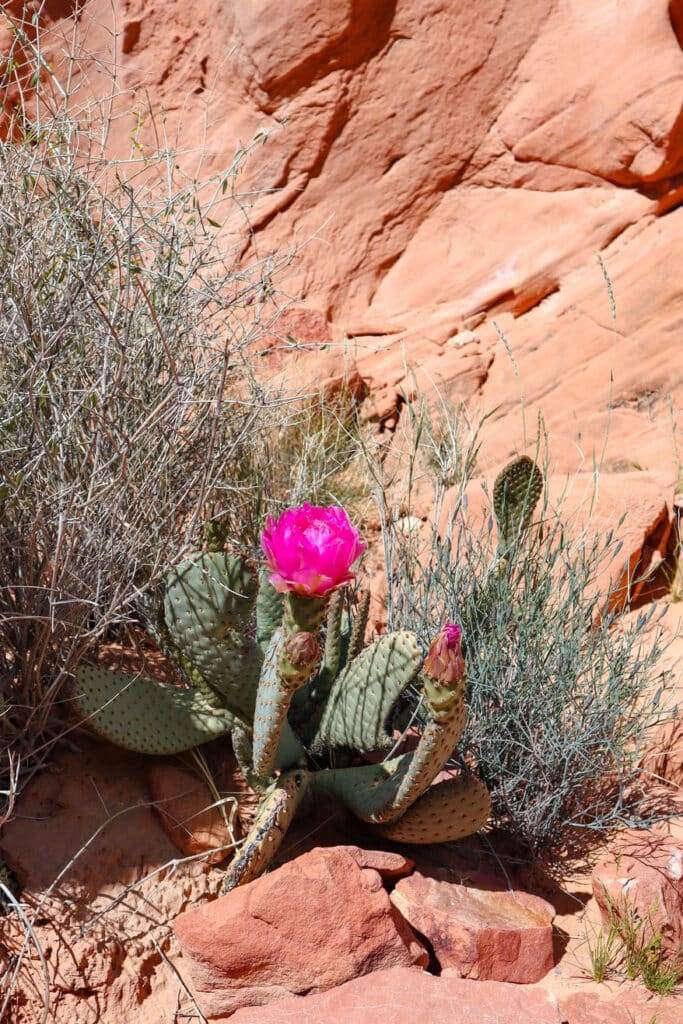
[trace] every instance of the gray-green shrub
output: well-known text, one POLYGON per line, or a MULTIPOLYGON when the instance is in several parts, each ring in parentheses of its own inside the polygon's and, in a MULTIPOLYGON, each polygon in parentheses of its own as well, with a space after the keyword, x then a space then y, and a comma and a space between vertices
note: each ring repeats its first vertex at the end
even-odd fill
POLYGON ((254 344, 273 323, 274 275, 288 260, 282 255, 260 261, 243 259, 236 245, 226 250, 217 237, 218 221, 230 207, 239 159, 213 188, 202 189, 179 173, 172 153, 144 159, 143 174, 135 178, 131 165, 111 165, 86 147, 83 126, 64 114, 23 123, 21 138, 0 143, 0 735, 13 762, 15 787, 17 758, 27 761, 50 739, 65 681, 85 649, 135 619, 136 600, 200 537, 204 520, 220 514, 224 535, 248 544, 256 535, 263 497, 242 467, 270 458, 263 439, 287 424, 287 404, 257 381, 251 366, 254 344))
MULTIPOLYGON (((462 466, 460 476, 448 480, 453 505, 447 530, 432 528, 430 543, 423 543, 420 557, 387 515, 383 517, 389 569, 388 629, 411 628, 426 640, 434 624, 448 619, 462 625, 467 664, 469 718, 459 754, 475 766, 493 794, 493 822, 511 831, 532 852, 569 843, 585 831, 646 824, 669 808, 655 808, 645 792, 647 780, 640 766, 647 736, 672 711, 665 708, 669 677, 660 660, 666 643, 656 624, 662 610, 653 605, 636 616, 601 616, 606 599, 594 587, 598 571, 611 562, 616 568, 620 551, 616 537, 573 532, 544 499, 528 532, 522 535, 503 560, 499 554, 493 517, 481 524, 468 515, 466 487, 474 475, 476 435, 458 452, 447 452, 424 420, 415 433, 423 450, 415 453, 414 475, 427 464, 436 492, 433 523, 437 523, 444 492, 444 466, 462 466)), ((450 432, 450 445, 460 445, 460 433, 450 432)))

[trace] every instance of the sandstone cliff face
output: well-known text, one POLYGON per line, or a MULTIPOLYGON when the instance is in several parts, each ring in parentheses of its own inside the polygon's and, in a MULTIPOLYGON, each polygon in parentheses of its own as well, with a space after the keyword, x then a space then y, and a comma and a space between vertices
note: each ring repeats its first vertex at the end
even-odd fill
MULTIPOLYGON (((147 101, 165 116, 163 131, 181 149, 183 165, 200 178, 226 170, 238 145, 248 143, 261 128, 274 131, 250 158, 242 189, 261 192, 249 201, 259 254, 301 245, 288 290, 332 322, 332 337, 347 340, 369 386, 390 396, 406 382, 406 364, 421 367, 423 384, 434 380, 455 398, 478 396, 485 411, 498 406, 482 453, 497 464, 522 443, 518 384, 498 329, 504 333, 515 355, 531 423, 539 407, 547 417, 557 468, 570 471, 602 445, 610 395, 616 407, 609 423, 608 467, 672 468, 672 422, 667 395, 681 408, 683 300, 681 198, 683 194, 683 3, 679 0, 491 0, 481 4, 451 4, 436 0, 228 0, 219 6, 204 0, 190 6, 177 0, 92 0, 78 21, 80 40, 91 54, 78 79, 81 96, 106 94, 113 62, 120 90, 108 144, 113 155, 129 155, 132 137, 143 144, 154 136, 151 119, 137 117, 147 101), (613 320, 604 271, 611 280, 616 311, 616 333, 613 320)), ((46 12, 55 22, 71 8, 54 1, 46 12)))

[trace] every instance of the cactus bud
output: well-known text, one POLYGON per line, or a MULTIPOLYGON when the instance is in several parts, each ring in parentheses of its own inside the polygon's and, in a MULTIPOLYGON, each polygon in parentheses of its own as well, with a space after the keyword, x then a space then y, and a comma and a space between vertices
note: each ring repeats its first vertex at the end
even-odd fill
POLYGON ((297 688, 305 684, 310 677, 321 656, 320 648, 314 634, 306 631, 302 631, 291 634, 285 638, 279 652, 277 666, 278 676, 283 685, 288 689, 297 688))
POLYGON ((320 657, 320 649, 316 638, 311 632, 298 632, 287 637, 284 642, 282 653, 293 667, 300 668, 308 667, 316 663, 320 657))
POLYGON ((446 622, 431 644, 422 668, 423 674, 436 682, 446 684, 454 684, 462 682, 465 677, 465 664, 461 649, 461 640, 462 632, 460 627, 454 623, 446 622))

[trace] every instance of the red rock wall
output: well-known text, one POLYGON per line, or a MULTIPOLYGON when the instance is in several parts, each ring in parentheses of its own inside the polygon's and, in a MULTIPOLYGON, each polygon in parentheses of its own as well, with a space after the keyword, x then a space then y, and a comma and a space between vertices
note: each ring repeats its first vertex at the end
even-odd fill
POLYGON ((616 407, 609 420, 608 467, 663 469, 673 462, 668 395, 678 410, 683 403, 683 213, 677 208, 683 194, 683 3, 679 0, 492 0, 464 4, 430 0, 207 0, 92 0, 79 19, 79 38, 91 57, 76 80, 81 97, 106 94, 112 67, 120 90, 108 142, 112 154, 128 155, 132 136, 145 143, 164 133, 182 150, 181 163, 201 178, 227 169, 238 144, 247 144, 261 128, 274 130, 250 160, 243 188, 265 190, 253 200, 251 215, 260 254, 297 244, 303 247, 287 289, 333 321, 335 338, 354 338, 356 361, 372 387, 392 394, 407 382, 405 362, 421 366, 421 383, 436 381, 455 397, 479 396, 483 409, 497 407, 484 452, 496 464, 523 442, 519 409, 520 388, 493 319, 514 350, 532 426, 540 408, 557 443, 558 467, 571 469, 602 446, 610 397, 616 407), (618 323, 613 335, 609 293, 596 255, 600 254, 612 283, 618 323), (138 120, 148 101, 164 118, 138 120))

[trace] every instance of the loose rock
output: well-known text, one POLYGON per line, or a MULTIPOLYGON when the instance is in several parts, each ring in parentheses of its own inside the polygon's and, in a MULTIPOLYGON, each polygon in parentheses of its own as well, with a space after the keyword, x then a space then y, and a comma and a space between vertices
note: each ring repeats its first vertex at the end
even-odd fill
POLYGON ((327 990, 358 976, 395 967, 427 966, 428 955, 403 919, 394 910, 377 871, 360 867, 355 857, 345 848, 315 849, 275 871, 233 891, 210 904, 180 915, 173 924, 183 950, 183 973, 190 979, 194 995, 203 1013, 210 1018, 228 1014, 242 1007, 266 1004, 295 995, 327 990))
POLYGON ((552 929, 553 907, 543 899, 526 893, 502 891, 497 879, 479 876, 474 884, 463 884, 424 876, 418 872, 398 882, 390 898, 400 912, 415 930, 427 938, 441 967, 454 969, 464 978, 522 983, 539 981, 553 966, 552 929))

